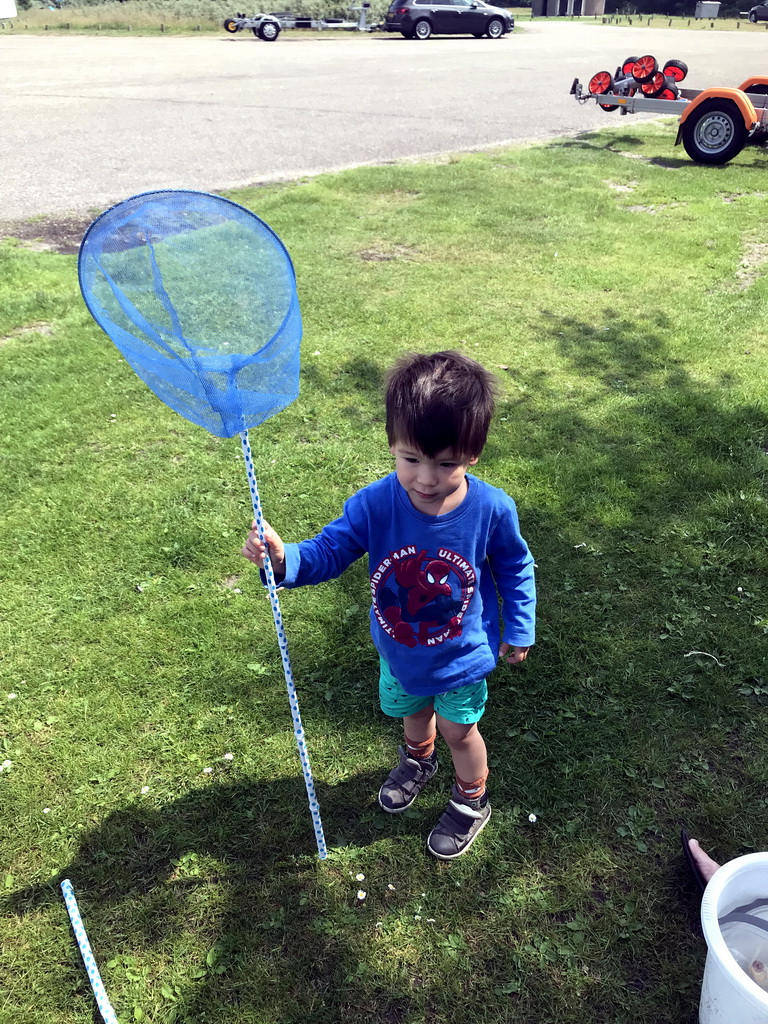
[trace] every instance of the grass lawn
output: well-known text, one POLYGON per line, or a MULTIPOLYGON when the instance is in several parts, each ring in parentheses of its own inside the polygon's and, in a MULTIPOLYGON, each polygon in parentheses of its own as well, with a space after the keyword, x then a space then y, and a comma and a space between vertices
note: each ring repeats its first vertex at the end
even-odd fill
MULTIPOLYGON (((764 22, 753 24, 745 17, 738 18, 730 17, 697 19, 692 17, 669 17, 657 15, 642 15, 638 14, 626 15, 613 14, 589 20, 599 20, 611 25, 624 26, 682 29, 704 31, 751 31, 766 31, 768 23, 764 22)), ((752 5, 746 4, 747 10, 752 5)))
POLYGON ((402 350, 464 349, 499 374, 503 397, 478 474, 511 492, 539 568, 540 638, 525 667, 495 671, 483 730, 489 745, 494 818, 467 858, 439 864, 425 854, 424 838, 444 806, 450 772, 445 769, 412 812, 394 820, 378 811, 374 794, 395 759, 400 730, 376 708, 376 662, 368 636, 365 565, 357 565, 338 581, 283 595, 282 606, 331 856, 317 860, 268 603, 253 568, 239 556, 251 509, 237 440, 217 440, 162 407, 89 318, 77 290, 76 258, 8 240, 0 245, 0 378, 3 398, 0 527, 0 844, 2 1024, 86 1024, 96 1012, 57 886, 70 876, 119 1021, 263 1024, 497 1024, 652 1024, 695 1021, 705 948, 697 927, 698 901, 680 863, 678 833, 682 821, 721 859, 764 847, 768 833, 768 685, 766 337, 765 153, 747 149, 726 168, 697 167, 673 148, 674 126, 619 123, 597 134, 433 163, 374 167, 231 195, 274 226, 295 259, 305 324, 301 398, 252 435, 266 515, 287 539, 301 539, 337 514, 350 491, 389 471, 380 388, 382 372, 402 350))

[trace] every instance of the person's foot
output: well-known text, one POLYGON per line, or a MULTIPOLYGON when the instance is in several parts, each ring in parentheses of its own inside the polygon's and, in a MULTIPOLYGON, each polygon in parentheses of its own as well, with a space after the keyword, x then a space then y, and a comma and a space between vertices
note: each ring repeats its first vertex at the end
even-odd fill
POLYGON ((721 865, 714 861, 701 847, 697 839, 688 839, 688 847, 692 858, 704 883, 707 884, 711 878, 720 867, 721 865))
POLYGON ((489 820, 491 815, 491 806, 486 792, 480 799, 470 800, 461 796, 455 784, 452 789, 452 796, 445 811, 427 839, 427 849, 436 857, 443 860, 454 859, 467 851, 489 820))
POLYGON ((399 762, 389 775, 381 787, 378 796, 379 804, 386 813, 396 814, 401 813, 411 806, 425 785, 439 769, 436 754, 425 760, 409 757, 402 745, 399 749, 399 762))

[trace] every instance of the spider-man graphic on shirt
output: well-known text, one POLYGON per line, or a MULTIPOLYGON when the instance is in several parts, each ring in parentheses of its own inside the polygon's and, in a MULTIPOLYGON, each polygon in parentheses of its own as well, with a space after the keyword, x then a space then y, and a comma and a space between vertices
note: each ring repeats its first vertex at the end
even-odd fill
POLYGON ((412 545, 391 552, 371 575, 371 589, 374 611, 380 626, 398 642, 412 648, 418 645, 434 645, 462 635, 461 622, 475 590, 476 577, 473 567, 460 555, 446 548, 439 548, 433 555, 412 545))

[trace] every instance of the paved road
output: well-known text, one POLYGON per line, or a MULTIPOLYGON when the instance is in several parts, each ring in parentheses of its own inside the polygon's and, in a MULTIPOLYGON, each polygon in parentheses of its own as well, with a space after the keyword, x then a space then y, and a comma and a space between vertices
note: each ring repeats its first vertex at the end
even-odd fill
POLYGON ((579 107, 567 93, 575 75, 584 80, 605 66, 610 70, 630 53, 654 52, 660 59, 679 57, 689 63, 691 87, 738 84, 746 74, 764 71, 765 38, 760 34, 620 28, 562 21, 537 21, 498 41, 443 36, 424 42, 403 40, 400 36, 356 36, 299 39, 287 33, 271 45, 250 36, 136 38, 0 35, 0 219, 85 211, 155 187, 226 188, 352 166, 567 134, 619 119, 590 104, 579 107))

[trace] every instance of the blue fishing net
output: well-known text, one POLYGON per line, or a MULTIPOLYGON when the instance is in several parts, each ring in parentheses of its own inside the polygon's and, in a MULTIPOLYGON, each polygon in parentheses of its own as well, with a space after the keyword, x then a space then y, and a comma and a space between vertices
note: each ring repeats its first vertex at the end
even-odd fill
POLYGON ((168 190, 135 195, 108 210, 89 226, 79 252, 79 282, 88 309, 136 372, 165 404, 215 435, 227 438, 261 423, 297 398, 302 327, 293 264, 279 237, 252 212, 219 196, 197 192, 168 190))

